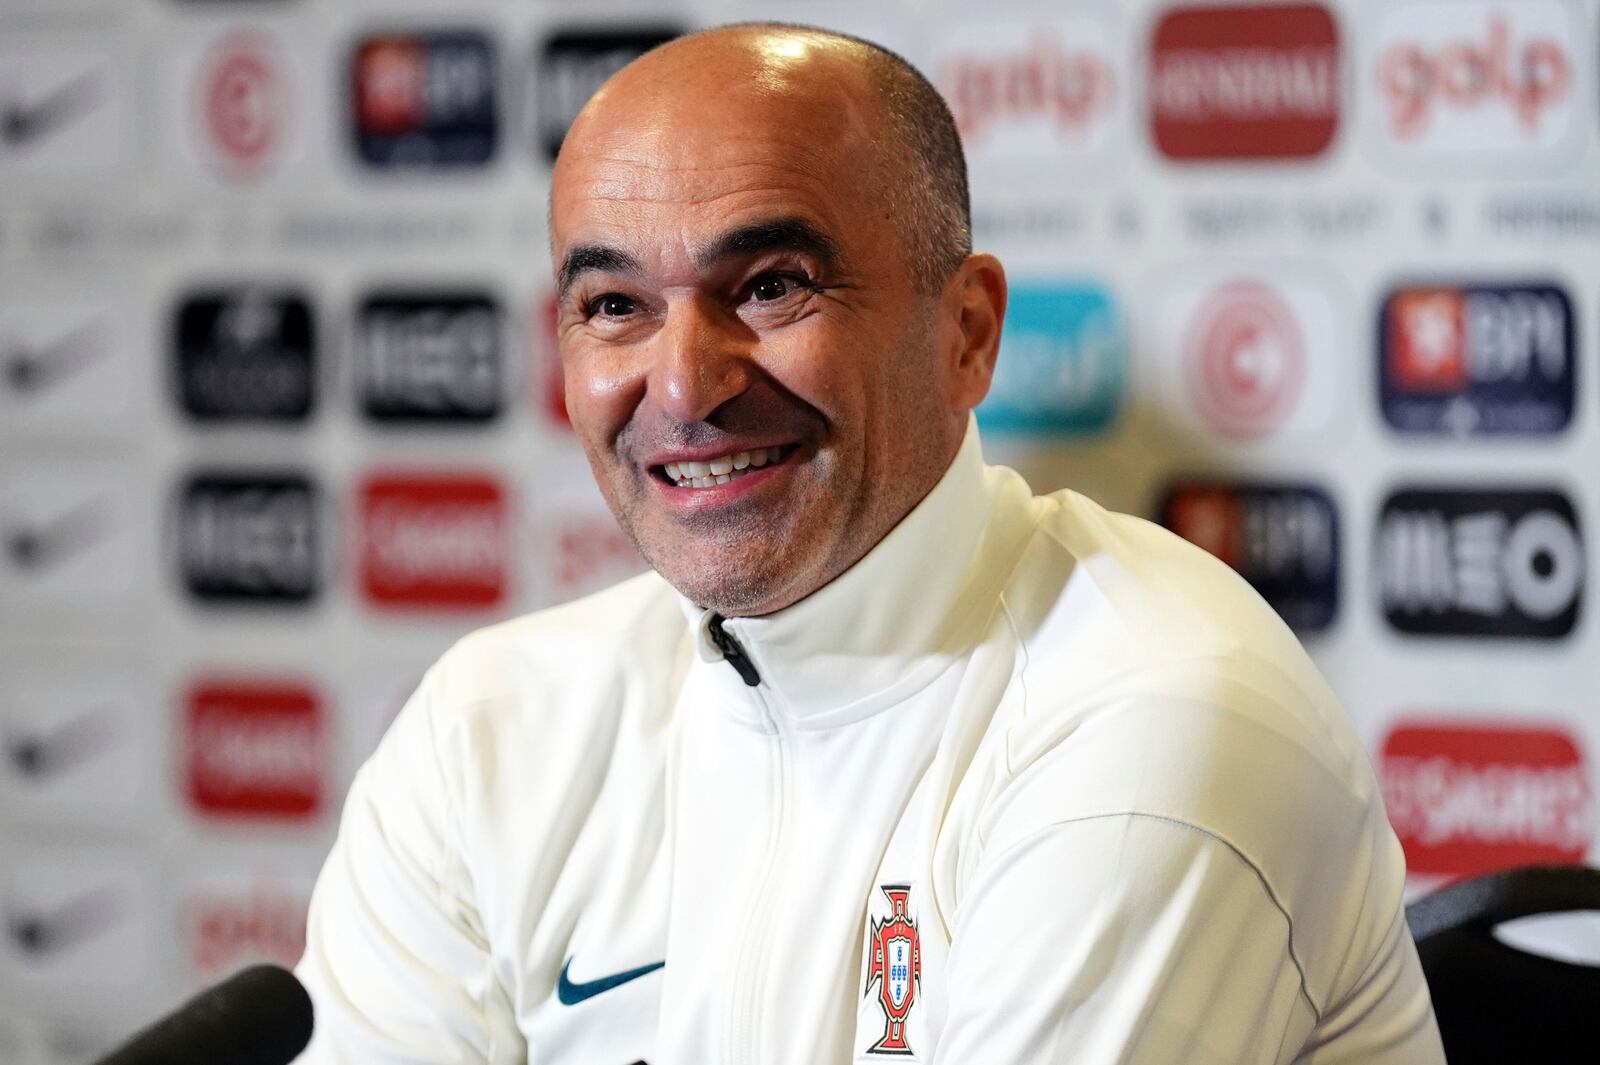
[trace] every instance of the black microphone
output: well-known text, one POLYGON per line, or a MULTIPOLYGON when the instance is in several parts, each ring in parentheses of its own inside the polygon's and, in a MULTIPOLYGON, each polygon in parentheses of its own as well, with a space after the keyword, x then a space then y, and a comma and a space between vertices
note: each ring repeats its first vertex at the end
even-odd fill
POLYGON ((313 1005, 306 991, 290 972, 278 966, 264 964, 248 968, 206 990, 164 1018, 135 1035, 125 1046, 98 1060, 97 1065, 287 1065, 308 1045, 313 1030, 313 1005))

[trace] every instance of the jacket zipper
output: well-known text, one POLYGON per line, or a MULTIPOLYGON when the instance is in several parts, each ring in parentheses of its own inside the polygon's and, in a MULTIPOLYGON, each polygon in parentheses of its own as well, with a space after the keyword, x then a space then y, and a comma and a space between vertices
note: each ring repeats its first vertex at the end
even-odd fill
POLYGON ((756 670, 735 637, 722 629, 721 617, 714 617, 710 627, 712 638, 732 666, 750 687, 774 750, 774 777, 772 787, 772 828, 757 887, 745 917, 735 968, 726 1061, 730 1065, 759 1062, 760 1004, 763 996, 771 927, 769 898, 784 879, 779 875, 786 856, 782 843, 787 822, 789 754, 786 734, 769 701, 756 670))

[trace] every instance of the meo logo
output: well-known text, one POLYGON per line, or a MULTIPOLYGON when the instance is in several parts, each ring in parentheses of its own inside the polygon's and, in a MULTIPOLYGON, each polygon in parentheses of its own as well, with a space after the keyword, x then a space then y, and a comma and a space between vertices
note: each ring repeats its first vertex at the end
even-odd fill
POLYGON ((1011 289, 994 379, 989 394, 977 412, 982 426, 999 431, 1101 433, 1113 422, 1121 401, 1128 344, 1120 312, 1107 290, 1089 283, 1019 283, 1011 289))
POLYGON ((1407 720, 1395 726, 1382 743, 1380 770, 1385 805, 1412 874, 1459 877, 1522 864, 1582 862, 1596 830, 1588 767, 1573 736, 1561 728, 1516 724, 1477 725, 1445 720, 1407 720))
POLYGON ((1534 162, 1568 146, 1577 127, 1576 67, 1567 43, 1579 35, 1570 6, 1560 0, 1519 0, 1515 3, 1479 1, 1447 4, 1419 3, 1386 7, 1379 31, 1374 73, 1377 84, 1380 115, 1378 134, 1385 149, 1403 157, 1500 155, 1516 163, 1534 162))
POLYGON ((191 806, 200 814, 257 816, 303 821, 316 815, 322 807, 326 775, 325 724, 322 703, 314 691, 303 684, 220 679, 201 680, 188 693, 185 713, 184 748, 185 785, 191 806))
POLYGON ((360 580, 366 601, 380 607, 404 609, 487 609, 497 605, 505 598, 511 549, 510 520, 506 499, 499 482, 487 476, 450 474, 380 475, 370 476, 360 490, 360 580))

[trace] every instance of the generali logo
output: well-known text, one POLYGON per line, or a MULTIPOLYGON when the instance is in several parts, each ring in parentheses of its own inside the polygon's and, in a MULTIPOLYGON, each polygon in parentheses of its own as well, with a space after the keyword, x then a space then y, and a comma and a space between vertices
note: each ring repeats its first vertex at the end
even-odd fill
POLYGON ((1106 145, 1116 129, 1117 62, 1108 25, 1086 14, 1066 14, 1034 20, 989 20, 956 24, 935 44, 928 65, 934 81, 949 104, 970 158, 978 166, 989 159, 1010 162, 1034 160, 1069 162, 1094 156, 1106 145))
POLYGON ((1185 7, 1169 11, 1158 21, 1152 38, 1148 95, 1152 135, 1160 151, 1171 159, 1200 161, 1312 157, 1329 147, 1339 122, 1341 104, 1340 41, 1332 13, 1319 3, 1248 6, 1185 7))
POLYGON ((1516 0, 1512 2, 1467 1, 1458 3, 1382 4, 1371 71, 1378 94, 1378 137, 1385 150, 1401 158, 1503 157, 1509 162, 1541 162, 1572 144, 1579 125, 1578 64, 1568 43, 1581 38, 1571 5, 1561 0, 1516 0))
POLYGON ((1584 859, 1596 831, 1588 765, 1573 735, 1560 727, 1523 724, 1475 724, 1438 720, 1414 720, 1398 723, 1383 741, 1380 768, 1386 809, 1414 875, 1466 876, 1525 863, 1578 863, 1584 859))
POLYGON ((183 759, 185 787, 192 807, 204 815, 264 817, 299 821, 316 815, 323 805, 328 763, 324 711, 317 693, 301 683, 210 677, 194 684, 186 698, 183 759))
POLYGON ((1392 290, 1384 301, 1380 323, 1380 401, 1386 421, 1404 432, 1457 435, 1547 435, 1567 428, 1574 410, 1576 361, 1574 317, 1568 293, 1553 284, 1528 283, 1408 286, 1392 290))
POLYGON ((511 518, 501 483, 485 475, 423 473, 419 474, 377 474, 369 477, 360 489, 360 579, 365 598, 376 606, 405 609, 482 609, 495 607, 505 597, 510 566, 511 518))

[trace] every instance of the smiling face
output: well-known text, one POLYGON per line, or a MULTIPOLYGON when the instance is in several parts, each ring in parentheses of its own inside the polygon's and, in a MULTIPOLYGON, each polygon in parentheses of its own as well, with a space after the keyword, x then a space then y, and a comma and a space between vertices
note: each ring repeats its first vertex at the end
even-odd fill
POLYGON ((855 47, 795 32, 735 29, 669 44, 623 71, 591 102, 567 136, 552 181, 552 235, 559 290, 558 332, 571 420, 611 510, 650 564, 689 599, 728 615, 769 613, 797 601, 833 579, 869 551, 939 480, 959 445, 969 411, 986 390, 1004 302, 1004 278, 992 258, 975 255, 939 293, 919 292, 903 231, 885 188, 898 172, 885 141, 880 105, 855 47))

